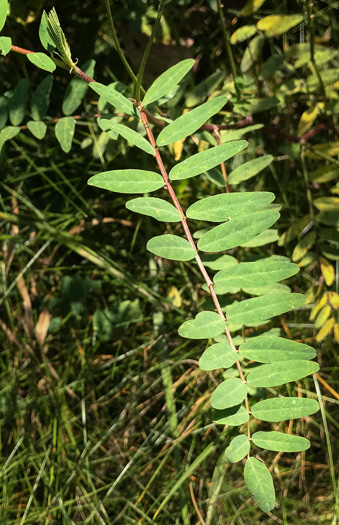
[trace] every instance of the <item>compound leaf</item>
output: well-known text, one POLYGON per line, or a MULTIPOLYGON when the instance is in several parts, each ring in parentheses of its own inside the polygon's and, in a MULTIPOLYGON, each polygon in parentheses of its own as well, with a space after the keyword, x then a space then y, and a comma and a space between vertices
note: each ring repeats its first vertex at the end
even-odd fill
POLYGON ((313 359, 316 355, 316 351, 310 346, 290 340, 278 337, 274 337, 262 335, 249 340, 241 345, 239 349, 239 353, 241 356, 254 361, 265 363, 269 363, 278 361, 299 360, 306 360, 313 359))
POLYGON ((247 394, 247 388, 245 384, 238 378, 232 378, 228 379, 220 384, 218 386, 211 396, 211 403, 212 407, 216 409, 221 410, 238 405, 244 400, 247 394))
POLYGON ((298 436, 275 431, 262 431, 252 434, 252 440, 255 445, 259 447, 267 450, 287 452, 298 452, 306 450, 310 447, 310 443, 308 439, 298 436))
POLYGON ((157 220, 163 222, 178 222, 182 219, 179 213, 173 205, 162 199, 150 197, 139 197, 131 200, 126 203, 126 208, 134 212, 153 217, 157 220))
POLYGON ((264 512, 269 512, 275 508, 275 493, 272 476, 266 466, 262 462, 255 458, 251 457, 246 462, 244 472, 245 484, 260 508, 264 512))
POLYGON ((239 435, 234 438, 226 449, 225 453, 227 460, 231 463, 235 463, 241 461, 248 453, 250 449, 250 443, 248 437, 245 435, 239 435))
POLYGON ((208 311, 204 311, 197 314, 196 318, 186 321, 180 326, 178 331, 179 335, 186 338, 195 339, 206 339, 216 337, 225 331, 225 322, 221 318, 216 312, 208 311))
POLYGON ((305 297, 301 294, 280 293, 278 294, 270 294, 245 300, 226 307, 228 321, 235 324, 240 323, 244 324, 253 323, 269 319, 275 316, 296 308, 301 306, 305 301, 305 297))
POLYGON ((162 187, 164 184, 162 177, 158 173, 135 169, 128 169, 126 170, 118 170, 103 172, 92 177, 88 180, 88 184, 100 188, 119 193, 145 193, 154 191, 162 187))
POLYGON ((153 83, 147 91, 143 100, 143 105, 146 105, 158 100, 164 96, 169 94, 189 71, 193 67, 194 63, 194 59, 185 59, 170 68, 158 77, 153 83))
POLYGON ((181 237, 176 236, 174 235, 166 234, 164 235, 156 236, 149 240, 146 247, 152 253, 160 257, 166 258, 171 260, 182 261, 188 261, 194 259, 196 255, 196 252, 189 242, 181 237))
POLYGON ((216 370, 222 368, 229 368, 236 362, 238 358, 238 354, 233 350, 229 344, 225 342, 216 343, 207 348, 204 352, 199 361, 199 367, 203 370, 216 370))
POLYGON ((292 381, 296 381, 311 374, 315 373, 319 370, 319 366, 316 362, 300 360, 290 360, 286 362, 276 362, 272 364, 265 364, 258 367, 251 371, 250 372, 247 377, 247 382, 250 387, 268 387, 279 386, 292 381))
POLYGON ((251 412, 254 417, 262 421, 277 422, 292 419, 296 419, 308 416, 318 411, 319 409, 319 405, 317 401, 308 398, 292 397, 279 397, 277 398, 267 399, 254 404, 251 408, 251 412))

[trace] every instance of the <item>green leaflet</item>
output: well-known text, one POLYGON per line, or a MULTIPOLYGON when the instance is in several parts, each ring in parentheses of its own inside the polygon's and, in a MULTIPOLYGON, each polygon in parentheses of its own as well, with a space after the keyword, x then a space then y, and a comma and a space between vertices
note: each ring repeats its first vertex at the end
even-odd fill
POLYGON ((6 141, 10 140, 16 136, 20 131, 20 127, 8 126, 1 130, 0 135, 0 153, 1 151, 3 146, 6 141))
POLYGON ((249 420, 249 415, 246 410, 244 406, 235 406, 222 410, 218 410, 214 409, 212 413, 212 421, 215 423, 224 425, 235 426, 239 426, 245 423, 249 420))
POLYGON ((283 284, 279 283, 271 283, 271 284, 253 287, 244 287, 243 290, 246 293, 250 295, 261 296, 261 295, 281 293, 290 293, 291 289, 287 286, 283 284))
POLYGON ((49 72, 53 72, 56 68, 56 64, 54 62, 49 56, 44 53, 31 53, 27 55, 28 60, 36 66, 41 69, 49 72))
POLYGON ((319 365, 313 361, 295 360, 290 360, 286 362, 276 362, 272 364, 265 364, 258 367, 251 371, 250 372, 247 377, 247 382, 250 387, 269 387, 278 386, 292 381, 296 381, 311 374, 316 373, 319 369, 319 365))
POLYGON ((31 121, 27 122, 27 127, 30 132, 37 138, 40 140, 43 139, 46 133, 47 129, 47 127, 45 123, 41 121, 31 121))
POLYGON ((245 180, 252 178, 273 162, 273 156, 269 155, 264 155, 264 156, 256 158, 241 165, 236 168, 232 171, 228 177, 228 183, 231 185, 236 185, 245 180))
POLYGON ((56 123, 55 130, 55 135, 62 149, 67 154, 71 149, 75 128, 75 120, 71 117, 63 117, 56 123))
POLYGON ((244 25, 238 29, 231 35, 230 42, 231 44, 235 44, 243 41, 246 40, 252 36, 257 33, 257 31, 256 26, 252 25, 244 25))
POLYGON ((271 243, 278 241, 279 238, 278 231, 273 229, 269 229, 262 232, 251 240, 241 244, 240 246, 243 247, 248 247, 250 248, 262 246, 266 244, 271 243))
POLYGON ((247 387, 240 379, 236 378, 228 379, 220 384, 218 386, 211 396, 211 406, 216 409, 221 410, 238 405, 244 400, 247 394, 247 387))
POLYGON ((260 286, 278 282, 298 273, 299 267, 295 264, 268 260, 264 259, 256 262, 241 263, 225 270, 222 270, 214 276, 214 282, 223 283, 224 285, 237 287, 241 288, 253 286, 260 286))
POLYGON ((276 222, 280 215, 278 211, 268 209, 251 213, 237 217, 210 230, 202 236, 198 243, 198 248, 203 251, 208 252, 217 252, 233 248, 244 242, 249 240, 262 231, 273 225, 276 222))
POLYGON ((6 97, 0 96, 0 130, 4 127, 7 121, 8 115, 8 110, 7 106, 8 104, 8 100, 6 97))
POLYGON ((31 110, 32 116, 34 120, 39 121, 45 117, 48 109, 50 96, 51 91, 54 79, 52 75, 49 75, 43 79, 36 89, 32 96, 31 103, 31 110))
POLYGON ((114 89, 110 86, 106 86, 100 83, 96 82, 90 82, 89 86, 98 94, 106 99, 108 103, 109 103, 115 107, 117 111, 120 111, 133 116, 138 117, 138 112, 136 108, 130 100, 114 89))
POLYGON ((241 61, 240 68, 243 73, 247 72, 257 60, 263 46, 265 42, 265 38, 261 35, 257 35, 251 40, 246 48, 241 61))
POLYGON ((55 50, 56 46, 48 31, 47 26, 48 28, 48 21, 47 12, 43 11, 39 28, 39 37, 42 44, 44 48, 48 51, 52 53, 55 50))
POLYGON ((251 457, 246 462, 244 472, 245 484, 260 508, 264 512, 269 512, 275 508, 275 493, 272 476, 266 466, 262 462, 255 458, 251 457))
MULTIPOLYGON (((62 110, 64 115, 68 116, 72 114, 80 105, 87 92, 88 88, 88 83, 84 80, 78 77, 74 77, 70 82, 67 87, 63 100, 62 105, 62 110)), ((82 71, 86 73, 88 76, 93 77, 95 64, 95 60, 90 60, 81 66, 82 71)))
POLYGON ((239 353, 241 356, 254 361, 265 363, 280 361, 295 360, 306 360, 313 359, 316 355, 316 351, 308 345, 278 337, 273 337, 262 335, 249 340, 241 345, 239 349, 239 353))
POLYGON ((244 324, 253 323, 269 319, 275 316, 296 308, 301 306, 305 301, 305 297, 301 294, 280 293, 278 294, 270 294, 245 300, 231 305, 226 308, 227 318, 229 322, 235 324, 240 323, 244 324))
POLYGON ((215 271, 224 269, 232 266, 238 264, 237 260, 233 257, 229 255, 210 254, 206 254, 201 257, 203 264, 207 267, 215 271))
POLYGON ((171 260, 182 261, 188 261, 194 259, 196 255, 196 252, 189 242, 181 237, 176 236, 174 235, 166 234, 164 235, 156 236, 149 240, 146 247, 152 253, 160 257, 166 258, 171 260))
POLYGON ((250 443, 248 437, 245 435, 239 435, 234 438, 226 449, 225 453, 226 457, 229 462, 234 463, 241 461, 248 453, 250 449, 250 443))
POLYGON ((204 352, 199 361, 199 367, 203 370, 216 370, 220 368, 228 368, 232 366, 238 359, 238 355, 231 347, 228 343, 216 343, 207 348, 204 352))
POLYGON ((133 169, 128 169, 126 170, 118 170, 103 172, 92 177, 88 180, 88 184, 94 186, 111 191, 122 193, 146 193, 151 192, 163 187, 164 183, 162 177, 157 173, 148 171, 133 169))
POLYGON ((252 435, 252 440, 255 445, 259 447, 267 450, 287 452, 298 452, 306 450, 310 447, 310 443, 308 439, 294 435, 289 434, 285 434, 281 432, 273 431, 268 432, 260 431, 262 432, 257 432, 252 435))
POLYGON ((1 55, 7 55, 11 49, 12 41, 10 37, 2 36, 0 38, 0 51, 1 55))
POLYGON ((222 81, 225 77, 225 71, 216 71, 210 75, 201 82, 188 91, 185 97, 185 106, 189 108, 194 107, 201 103, 203 100, 207 99, 210 93, 214 93, 222 81))
POLYGON ((14 127, 20 125, 25 115, 25 112, 29 96, 29 87, 27 79, 21 79, 16 86, 14 90, 13 94, 8 103, 9 115, 11 123, 14 127))
POLYGON ((319 405, 317 401, 308 398, 292 397, 279 397, 277 398, 267 399, 257 403, 251 407, 251 412, 254 417, 262 421, 277 422, 291 419, 295 419, 308 416, 318 411, 319 409, 319 405))
POLYGON ((131 200, 126 203, 126 208, 134 212, 153 217, 157 220, 163 222, 178 222, 181 220, 181 216, 174 206, 168 202, 162 199, 150 197, 139 197, 131 200))
POLYGON ((225 193, 205 198, 195 203, 188 208, 186 213, 187 217, 192 219, 209 221, 214 222, 223 222, 240 216, 244 216, 257 211, 265 207, 273 201, 275 197, 273 193, 267 192, 242 192, 240 193, 225 193))
POLYGON ((186 338, 195 339, 206 339, 218 336, 225 331, 225 322, 221 318, 216 312, 208 311, 204 311, 197 314, 196 318, 185 322, 180 326, 178 331, 179 335, 186 338))
POLYGON ((200 106, 181 116, 164 128, 160 133, 157 139, 157 145, 162 146, 170 144, 184 138, 198 130, 207 120, 220 111, 222 107, 226 104, 228 98, 221 96, 210 100, 201 106, 200 106))
POLYGON ((113 119, 102 119, 101 124, 105 130, 105 131, 109 129, 117 133, 123 137, 128 141, 142 150, 151 155, 154 156, 155 150, 148 141, 137 132, 127 126, 119 124, 113 119))
POLYGON ((5 24, 7 16, 8 4, 8 0, 1 0, 0 3, 0 30, 2 30, 5 24))
POLYGON ((145 105, 149 104, 159 99, 164 96, 169 94, 189 71, 193 67, 194 63, 194 59, 187 59, 183 60, 170 68, 158 77, 153 83, 147 91, 144 98, 142 102, 144 106, 145 105))
POLYGON ((242 140, 219 145, 201 152, 190 157, 173 167, 169 174, 169 178, 172 180, 180 180, 193 177, 211 169, 225 161, 241 151, 248 146, 247 141, 242 141, 242 140))

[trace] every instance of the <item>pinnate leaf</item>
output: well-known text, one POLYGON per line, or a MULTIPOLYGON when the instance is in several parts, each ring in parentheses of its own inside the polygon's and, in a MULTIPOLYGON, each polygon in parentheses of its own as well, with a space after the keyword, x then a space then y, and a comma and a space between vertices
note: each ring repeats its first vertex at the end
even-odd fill
POLYGON ((311 399, 298 397, 276 397, 278 398, 267 399, 257 403, 251 407, 251 412, 254 417, 262 421, 277 422, 292 419, 296 419, 308 416, 318 411, 319 409, 319 405, 317 401, 311 399))
POLYGON ((181 237, 173 235, 166 234, 164 235, 156 236, 149 240, 147 244, 147 249, 152 253, 160 257, 166 258, 171 260, 182 261, 187 261, 191 260, 196 257, 196 252, 189 242, 181 237))
POLYGON ((215 275, 214 280, 215 283, 219 282, 229 286, 240 287, 239 288, 260 286, 278 282, 298 273, 299 267, 295 264, 284 262, 265 260, 256 261, 256 262, 241 263, 225 270, 222 270, 215 275))
POLYGON ((250 449, 250 443, 248 437, 245 435, 239 435, 234 438, 226 449, 225 453, 227 460, 231 463, 235 463, 241 461, 248 453, 250 449))
POLYGON ((253 434, 252 439, 253 443, 259 447, 267 450, 287 452, 298 452, 306 450, 310 447, 310 443, 308 439, 294 435, 289 434, 285 434, 281 432, 273 431, 267 432, 261 431, 253 434))
POLYGON ((240 323, 244 324, 253 323, 269 319, 275 316, 296 308, 301 306, 305 301, 305 297, 301 294, 280 293, 278 294, 270 294, 245 300, 231 305, 226 308, 227 316, 230 323, 236 324, 240 323))
POLYGON ((226 104, 227 98, 223 96, 219 96, 181 116, 164 128, 160 133, 157 139, 157 145, 162 146, 170 144, 184 138, 198 130, 207 120, 220 111, 222 107, 226 104))
POLYGON ((39 53, 31 53, 27 55, 28 60, 36 66, 41 69, 49 72, 53 72, 56 68, 56 64, 54 62, 49 56, 44 53, 43 53, 37 52, 39 53))
POLYGON ((239 353, 241 356, 254 361, 265 363, 280 361, 297 360, 308 360, 314 358, 316 354, 315 350, 310 346, 290 340, 282 338, 262 335, 249 340, 241 345, 239 349, 239 353))
POLYGON ((269 165, 273 162, 273 156, 269 155, 264 155, 264 156, 256 158, 241 165, 236 168, 232 171, 228 177, 228 182, 232 185, 236 185, 245 180, 247 180, 253 177, 259 173, 269 165))
POLYGON ((240 140, 233 142, 219 145, 194 155, 190 157, 178 164, 170 171, 169 176, 170 180, 180 180, 193 177, 211 169, 225 161, 241 151, 248 146, 247 141, 240 140))
POLYGON ((161 222, 178 222, 182 219, 179 213, 173 205, 162 199, 150 197, 139 197, 131 200, 126 203, 126 207, 130 210, 134 212, 150 216, 161 222))
POLYGON ((265 364, 258 367, 251 371, 250 372, 247 377, 247 382, 250 387, 269 387, 278 386, 292 381, 296 381, 311 374, 316 373, 319 369, 319 365, 313 361, 295 360, 290 360, 285 362, 277 362, 270 364, 265 364))
POLYGON ((216 343, 207 348, 204 352, 199 361, 199 367, 203 370, 216 370, 220 368, 229 368, 236 362, 238 358, 238 354, 233 350, 229 344, 225 342, 216 343))
POLYGON ((170 68, 158 77, 153 83, 147 91, 143 100, 143 106, 151 103, 170 93, 194 65, 194 59, 185 59, 170 68))
POLYGON ((74 134, 75 128, 75 120, 71 117, 63 117, 56 123, 55 130, 55 134, 58 141, 63 151, 67 153, 71 150, 72 142, 74 134))
POLYGON ((251 457, 246 462, 244 472, 245 484, 260 508, 264 512, 269 512, 275 508, 275 493, 272 476, 266 466, 262 462, 255 458, 251 457))
POLYGON ((238 193, 226 193, 204 198, 190 206, 186 213, 187 217, 192 219, 203 220, 214 222, 221 222, 252 213, 264 208, 274 200, 274 194, 269 192, 240 192, 238 193))
POLYGON ((267 210, 262 210, 235 218, 214 228, 203 235, 198 243, 198 248, 206 252, 216 252, 230 249, 235 247, 244 242, 248 241, 274 224, 279 217, 279 211, 269 209, 267 210))
POLYGON ((244 400, 247 394, 247 388, 245 384, 238 378, 232 378, 228 379, 220 384, 218 386, 211 396, 211 403, 212 407, 216 409, 221 410, 238 405, 244 400))
POLYGON ((89 179, 88 184, 100 188, 119 193, 145 193, 154 191, 162 187, 164 183, 162 177, 158 173, 135 169, 128 169, 126 170, 118 170, 103 172, 94 176, 89 179))

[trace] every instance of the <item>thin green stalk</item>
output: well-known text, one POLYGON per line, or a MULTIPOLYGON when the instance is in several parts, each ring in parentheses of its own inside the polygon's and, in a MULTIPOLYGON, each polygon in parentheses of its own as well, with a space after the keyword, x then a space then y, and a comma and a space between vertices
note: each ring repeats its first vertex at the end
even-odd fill
POLYGON ((231 70, 231 74, 234 82, 237 95, 239 97, 240 93, 239 89, 236 84, 235 80, 237 76, 236 68, 234 59, 226 28, 225 20, 224 15, 222 9, 222 5, 221 0, 217 0, 219 18, 222 30, 225 47, 231 70))
MULTIPOLYGON (((161 0, 156 20, 150 37, 147 45, 144 52, 142 59, 137 77, 136 85, 135 90, 135 98, 138 106, 140 102, 140 94, 142 81, 145 68, 151 48, 160 24, 166 1, 167 0, 161 0)), ((104 0, 107 2, 109 0, 104 0)))

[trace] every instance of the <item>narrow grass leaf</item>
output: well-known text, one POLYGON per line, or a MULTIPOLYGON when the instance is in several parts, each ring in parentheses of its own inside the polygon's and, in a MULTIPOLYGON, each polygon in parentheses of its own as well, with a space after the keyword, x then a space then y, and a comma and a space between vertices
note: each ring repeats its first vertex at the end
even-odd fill
POLYGON ((0 3, 0 29, 1 31, 4 26, 6 21, 7 16, 8 4, 8 0, 1 0, 0 3))
POLYGON ((279 397, 277 398, 267 399, 257 403, 251 407, 251 412, 254 417, 262 421, 277 422, 292 419, 296 419, 313 414, 319 410, 319 406, 318 402, 312 399, 297 397, 279 397))
POLYGON ((190 157, 178 164, 170 171, 169 176, 170 180, 180 180, 193 177, 211 169, 225 161, 246 148, 248 145, 247 141, 241 140, 238 141, 222 144, 201 152, 190 157))
POLYGON ((215 343, 206 349, 201 357, 199 361, 199 367, 203 370, 216 370, 222 368, 228 368, 232 366, 238 359, 238 355, 231 347, 228 343, 215 343))
POLYGON ((289 382, 296 381, 311 374, 318 372, 319 366, 315 361, 291 360, 286 362, 276 362, 272 364, 265 364, 258 367, 251 371, 250 372, 247 377, 247 382, 250 387, 270 387, 279 386, 289 382))
POLYGON ((47 113, 48 108, 50 99, 50 95, 54 79, 52 75, 49 75, 43 79, 34 92, 32 96, 31 103, 31 110, 32 116, 34 120, 39 121, 45 117, 47 113))
POLYGON ((186 214, 188 218, 199 220, 204 220, 214 222, 223 222, 237 217, 244 216, 257 211, 265 207, 273 201, 275 197, 273 193, 269 192, 240 192, 238 193, 226 193, 204 198, 190 206, 187 210, 186 214))
POLYGON ((139 197, 131 200, 126 203, 126 208, 134 212, 153 217, 157 220, 163 222, 178 222, 181 220, 181 216, 174 206, 168 202, 162 199, 150 197, 139 197))
POLYGON ((180 326, 178 331, 179 335, 186 338, 195 339, 208 339, 214 337, 216 337, 225 331, 225 322, 221 318, 216 312, 208 311, 204 311, 197 314, 196 318, 185 322, 180 326))
POLYGON ((247 388, 245 384, 238 378, 232 378, 228 379, 220 384, 218 386, 211 396, 211 406, 216 409, 223 410, 240 404, 245 398, 247 394, 247 388))
POLYGON ((278 294, 270 294, 245 300, 231 305, 226 308, 228 321, 235 324, 240 323, 245 324, 258 322, 262 320, 266 320, 301 306, 305 301, 305 297, 301 294, 280 293, 278 294))
MULTIPOLYGON (((68 116, 72 114, 81 104, 88 90, 89 86, 87 82, 79 77, 74 77, 68 85, 63 99, 62 106, 62 110, 64 115, 68 116)), ((90 60, 81 66, 81 70, 92 78, 94 74, 95 60, 90 60)))
POLYGON ((316 351, 311 347, 305 344, 282 338, 262 335, 249 340, 241 345, 239 349, 239 353, 241 356, 254 361, 265 363, 269 363, 278 361, 299 360, 308 360, 313 359, 316 355, 316 351))
POLYGON ((100 122, 105 126, 105 130, 109 129, 117 133, 123 137, 132 144, 154 157, 155 151, 151 144, 147 140, 138 133, 132 129, 127 126, 119 124, 113 119, 105 119, 100 122))
POLYGON ((31 53, 27 55, 28 60, 32 63, 37 67, 41 69, 49 72, 53 72, 56 68, 56 64, 54 62, 49 56, 44 53, 31 53))
POLYGON ((156 79, 147 91, 144 98, 142 102, 144 106, 157 100, 170 93, 184 77, 194 65, 194 59, 185 59, 173 66, 167 70, 156 79))
POLYGON ((221 96, 208 101, 200 106, 181 116, 164 128, 160 133, 157 139, 157 145, 160 146, 168 145, 184 138, 198 130, 207 120, 220 111, 222 107, 226 104, 228 98, 221 96))
POLYGON ((249 491, 260 508, 264 512, 269 512, 275 508, 275 493, 272 476, 266 466, 262 462, 255 458, 251 457, 246 462, 244 473, 245 483, 249 491))
POLYGON ((17 84, 14 90, 13 94, 8 103, 10 121, 13 126, 17 126, 20 125, 25 115, 26 108, 29 97, 29 85, 27 79, 21 79, 17 84))
POLYGON ((234 438, 226 449, 225 453, 227 460, 231 463, 235 463, 241 461, 248 453, 250 449, 250 441, 246 435, 239 435, 234 438))
POLYGON ((4 36, 0 37, 0 54, 4 56, 8 54, 11 49, 12 41, 10 37, 9 37, 4 36))
POLYGON ((236 185, 243 181, 247 180, 255 176, 272 163, 274 157, 270 155, 264 155, 264 156, 256 158, 241 165, 236 168, 229 174, 228 179, 228 183, 232 185, 236 185))
POLYGON ((135 169, 128 169, 126 170, 118 170, 103 172, 92 177, 88 181, 89 185, 119 193, 126 193, 130 194, 137 193, 146 193, 151 192, 163 187, 164 183, 162 177, 158 173, 135 169))
POLYGON ((235 247, 242 243, 247 241, 274 224, 278 219, 280 215, 278 211, 269 209, 255 212, 232 219, 214 228, 203 235, 198 243, 198 248, 203 251, 208 252, 217 252, 230 249, 235 247))
POLYGON ((308 439, 294 435, 281 433, 283 432, 271 431, 266 432, 264 431, 253 433, 252 438, 253 443, 257 446, 264 449, 269 450, 280 452, 298 452, 306 450, 310 447, 310 443, 308 439))
POLYGON ((196 252, 188 241, 180 237, 173 235, 166 234, 164 235, 156 236, 149 240, 146 247, 152 253, 160 257, 166 258, 171 260, 182 261, 188 261, 194 259, 196 255, 196 252))
POLYGON ((212 421, 215 423, 224 425, 235 426, 239 426, 245 423, 249 420, 249 415, 246 410, 244 406, 240 405, 241 406, 236 406, 232 407, 222 410, 218 410, 214 409, 212 413, 212 421))
POLYGON ((62 149, 67 154, 71 149, 75 128, 75 120, 71 117, 63 117, 56 123, 55 130, 55 134, 58 141, 62 149))
POLYGON ((214 282, 221 282, 228 285, 243 288, 245 287, 265 285, 277 282, 292 276, 299 272, 299 268, 298 265, 286 262, 273 261, 264 259, 256 262, 241 263, 225 270, 222 270, 214 276, 214 282))
POLYGON ((45 123, 41 121, 31 121, 27 122, 27 127, 30 132, 37 138, 40 140, 43 139, 46 133, 47 129, 47 127, 45 123))
POLYGON ((136 108, 130 100, 114 89, 110 86, 106 86, 100 83, 96 82, 90 82, 89 86, 98 94, 106 99, 108 103, 114 106, 117 110, 133 116, 139 116, 136 108))

